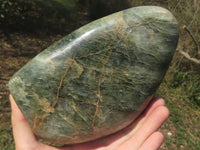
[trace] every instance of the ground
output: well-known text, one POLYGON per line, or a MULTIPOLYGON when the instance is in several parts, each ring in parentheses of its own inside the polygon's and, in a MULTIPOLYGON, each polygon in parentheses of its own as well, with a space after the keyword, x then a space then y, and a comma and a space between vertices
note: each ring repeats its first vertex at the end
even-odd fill
POLYGON ((0 128, 0 149, 13 149, 14 144, 13 143, 12 131, 11 127, 10 116, 11 112, 9 100, 8 99, 9 93, 8 89, 6 85, 8 82, 11 76, 25 64, 33 57, 52 43, 57 40, 61 38, 61 35, 50 35, 46 36, 34 35, 29 35, 22 33, 16 33, 16 32, 9 34, 9 37, 7 36, 2 32, 0 32, 0 65, 0 123, 1 121, 0 128))

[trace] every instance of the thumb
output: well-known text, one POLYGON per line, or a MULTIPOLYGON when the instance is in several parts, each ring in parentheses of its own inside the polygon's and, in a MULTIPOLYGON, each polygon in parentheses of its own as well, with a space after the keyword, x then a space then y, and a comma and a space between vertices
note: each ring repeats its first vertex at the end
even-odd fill
POLYGON ((15 141, 16 149, 27 149, 29 146, 29 149, 31 144, 33 146, 38 144, 37 139, 32 131, 32 130, 28 123, 24 117, 22 113, 15 102, 11 94, 9 97, 11 103, 11 107, 12 113, 11 118, 13 130, 13 133, 15 141))

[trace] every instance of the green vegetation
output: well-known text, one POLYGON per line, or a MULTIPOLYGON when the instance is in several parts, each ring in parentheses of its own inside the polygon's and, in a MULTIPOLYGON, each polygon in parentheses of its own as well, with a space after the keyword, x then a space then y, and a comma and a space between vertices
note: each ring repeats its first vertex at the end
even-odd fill
POLYGON ((191 73, 188 74, 184 72, 179 72, 177 69, 174 73, 173 66, 171 66, 166 76, 164 81, 157 92, 156 96, 162 96, 166 100, 166 104, 170 111, 170 116, 167 122, 166 122, 161 130, 164 134, 166 139, 164 144, 165 148, 162 149, 182 149, 180 148, 187 149, 198 149, 200 145, 199 129, 200 127, 200 110, 198 98, 199 90, 199 75, 195 75, 191 73), (167 132, 171 132, 172 134, 170 137, 167 132))
POLYGON ((9 30, 21 30, 25 31, 30 32, 37 29, 38 30, 43 30, 48 29, 54 31, 54 30, 63 29, 64 25, 65 27, 68 22, 74 21, 74 17, 73 15, 76 10, 76 6, 74 1, 72 0, 64 0, 66 1, 58 0, 48 0, 48 3, 44 0, 33 0, 35 1, 27 0, 28 1, 18 0, 14 1, 8 0, 1 0, 0 3, 0 27, 7 31, 9 26, 9 30))
MULTIPOLYGON (((155 5, 162 6, 169 9, 176 17, 179 23, 180 29, 180 38, 178 46, 178 49, 185 51, 192 57, 197 57, 197 49, 196 45, 188 33, 183 29, 183 25, 186 25, 194 37, 199 46, 200 44, 200 1, 196 0, 166 0, 168 1, 158 0, 141 1, 135 0, 110 0, 49 0, 48 2, 43 0, 26 1, 22 0, 0 0, 0 74, 0 149, 14 149, 14 144, 11 127, 10 118, 10 107, 8 99, 8 95, 9 93, 6 84, 11 76, 29 60, 38 53, 63 36, 69 33, 75 29, 95 19, 128 7, 143 5, 155 5)), ((200 145, 200 66, 186 59, 178 52, 176 52, 174 58, 163 82, 157 92, 156 96, 162 97, 166 100, 166 104, 170 111, 170 117, 160 130, 165 136, 165 141, 161 149, 165 150, 182 149, 199 149, 200 145)))
POLYGON ((2 150, 13 150, 14 148, 14 144, 13 137, 11 133, 12 133, 10 128, 8 131, 8 129, 0 128, 0 134, 1 132, 0 141, 0 145, 1 143, 0 148, 2 150))

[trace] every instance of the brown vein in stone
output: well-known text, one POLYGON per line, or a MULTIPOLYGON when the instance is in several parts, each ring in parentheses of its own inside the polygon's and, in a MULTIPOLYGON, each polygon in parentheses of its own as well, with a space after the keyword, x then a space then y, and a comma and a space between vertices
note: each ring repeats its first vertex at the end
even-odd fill
POLYGON ((104 49, 105 50, 98 51, 94 53, 91 53, 83 56, 75 57, 78 58, 84 58, 90 56, 97 55, 103 52, 109 51, 111 48, 109 45, 108 48, 104 49))
POLYGON ((66 69, 66 70, 64 74, 61 78, 57 91, 56 99, 54 103, 52 105, 53 109, 55 107, 58 101, 60 94, 61 89, 64 83, 64 79, 65 79, 71 67, 74 62, 74 61, 72 58, 71 61, 69 65, 66 69))
POLYGON ((33 127, 32 125, 32 127, 33 132, 36 128, 40 123, 40 122, 37 115, 34 117, 33 127))
POLYGON ((46 111, 47 112, 43 115, 41 117, 36 114, 34 118, 34 119, 33 128, 32 126, 33 132, 43 121, 44 123, 44 120, 48 115, 51 111, 52 113, 54 109, 57 104, 59 97, 60 93, 60 89, 61 90, 64 83, 64 79, 65 79, 71 67, 74 62, 74 61, 72 58, 68 67, 67 67, 65 72, 63 76, 61 78, 57 91, 56 99, 54 103, 50 106, 46 103, 47 102, 43 100, 42 103, 46 111))
POLYGON ((34 123, 32 129, 34 132, 36 128, 43 122, 44 122, 44 120, 47 116, 49 114, 46 114, 44 115, 41 117, 40 118, 37 114, 34 118, 34 123))
MULTIPOLYGON (((101 82, 103 77, 103 73, 105 69, 105 66, 108 62, 112 52, 112 49, 110 53, 107 58, 106 60, 105 57, 107 56, 106 53, 105 54, 103 58, 102 57, 101 62, 103 62, 102 69, 102 74, 99 76, 98 85, 97 93, 98 99, 96 103, 96 108, 93 119, 92 126, 94 129, 95 125, 95 121, 97 117, 97 115, 99 111, 99 103, 102 99, 101 98, 101 91, 100 86, 101 88, 101 82)), ((107 53, 110 49, 110 46, 106 49, 105 53, 106 51, 107 53)))
POLYGON ((49 113, 54 112, 54 108, 50 105, 50 103, 46 98, 40 99, 38 95, 34 95, 37 97, 39 104, 39 109, 41 108, 45 113, 42 115, 40 115, 36 114, 34 118, 33 126, 32 127, 33 131, 39 126, 40 126, 41 123, 45 121, 44 120, 48 115, 49 113))

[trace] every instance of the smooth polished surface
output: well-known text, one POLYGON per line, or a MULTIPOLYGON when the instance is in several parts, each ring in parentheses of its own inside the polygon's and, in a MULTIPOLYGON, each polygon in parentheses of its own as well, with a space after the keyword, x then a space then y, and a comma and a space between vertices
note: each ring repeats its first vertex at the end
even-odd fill
POLYGON ((80 28, 54 44, 39 54, 15 74, 9 82, 9 89, 19 107, 32 128, 37 137, 49 142, 63 144, 70 144, 83 142, 96 139, 115 132, 129 125, 144 109, 160 84, 167 70, 177 45, 178 37, 178 28, 176 20, 169 11, 160 7, 150 6, 143 6, 129 9, 113 14, 95 21, 80 28))

